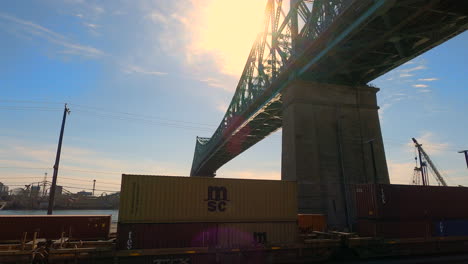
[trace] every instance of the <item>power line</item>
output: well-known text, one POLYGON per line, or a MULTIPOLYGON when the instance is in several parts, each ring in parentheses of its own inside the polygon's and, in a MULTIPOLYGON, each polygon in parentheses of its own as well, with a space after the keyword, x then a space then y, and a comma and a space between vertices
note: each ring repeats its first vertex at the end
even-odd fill
POLYGON ((84 110, 75 110, 75 112, 87 113, 85 112, 91 113, 93 117, 101 117, 125 121, 135 121, 146 124, 153 125, 163 126, 191 130, 207 131, 211 131, 215 128, 202 127, 199 127, 187 125, 172 123, 166 123, 158 121, 141 118, 132 117, 128 117, 115 115, 84 110))
MULTIPOLYGON (((120 184, 113 182, 109 182, 109 179, 91 178, 87 180, 82 178, 63 177, 62 176, 59 178, 64 179, 66 179, 78 181, 82 181, 86 182, 94 180, 94 179, 98 180, 98 183, 103 184, 113 184, 120 185, 120 184)), ((18 176, 14 176, 10 177, 0 177, 0 180, 8 180, 8 181, 20 179, 42 179, 41 181, 43 181, 43 178, 42 176, 22 176, 16 177, 18 176)))
POLYGON ((89 106, 82 105, 78 104, 70 104, 72 105, 84 108, 89 108, 85 110, 91 111, 93 111, 88 109, 93 109, 98 110, 93 112, 99 113, 97 112, 99 111, 105 113, 117 114, 121 115, 138 117, 142 118, 151 119, 156 119, 164 121, 180 123, 190 124, 206 126, 212 128, 216 125, 213 125, 202 123, 188 121, 178 120, 171 119, 154 116, 146 115, 139 114, 126 112, 116 111, 110 111, 107 109, 89 106))
MULTIPOLYGON (((92 106, 88 106, 80 104, 69 103, 69 105, 75 106, 74 109, 74 111, 79 111, 106 114, 110 114, 117 115, 123 117, 135 117, 137 118, 151 121, 158 120, 175 123, 187 124, 191 124, 195 125, 204 126, 208 128, 215 128, 216 125, 182 120, 177 120, 154 116, 138 114, 134 113, 118 111, 111 111, 105 108, 94 107, 92 106), (75 108, 78 107, 78 109, 75 108)), ((8 100, 2 99, 0 102, 5 102, 28 103, 51 104, 64 104, 57 102, 36 101, 30 100, 8 100)), ((14 109, 18 108, 22 110, 33 109, 37 108, 44 109, 56 110, 60 110, 60 108, 49 108, 33 106, 22 106, 24 105, 17 106, 13 106, 9 105, 5 106, 0 105, 0 107, 6 107, 14 109)))
MULTIPOLYGON (((61 170, 70 171, 80 172, 84 173, 109 174, 118 175, 122 173, 120 172, 100 171, 87 170, 73 169, 65 168, 61 168, 61 170)), ((38 167, 31 167, 13 166, 6 166, 4 167, 0 167, 0 169, 22 169, 41 170, 50 170, 54 168, 38 167)))
POLYGON ((20 107, 12 106, 0 106, 0 109, 3 110, 27 110, 44 111, 55 111, 61 110, 57 108, 39 107, 30 107, 18 106, 20 107))
POLYGON ((95 174, 93 173, 100 174, 111 174, 116 175, 116 174, 118 175, 122 173, 120 172, 114 172, 100 171, 86 170, 72 169, 62 168, 62 170, 68 171, 72 171, 86 173, 91 173, 95 174))
MULTIPOLYGON (((66 186, 60 185, 64 188, 76 189, 87 190, 92 190, 92 188, 84 187, 80 187, 66 186)), ((95 191, 110 192, 118 192, 121 190, 109 190, 95 189, 95 191)))
MULTIPOLYGON (((65 177, 60 177, 60 179, 65 179, 73 181, 88 182, 95 180, 93 179, 86 180, 84 179, 80 179, 65 177)), ((119 185, 119 186, 122 184, 118 183, 111 183, 99 180, 100 179, 96 179, 96 180, 98 184, 111 185, 119 185)))
POLYGON ((8 166, 4 167, 0 167, 0 169, 24 169, 41 170, 48 170, 53 168, 47 168, 43 167, 45 168, 37 167, 29 167, 13 166, 8 166))
MULTIPOLYGON (((75 109, 74 112, 92 114, 93 117, 97 117, 106 118, 125 121, 135 121, 150 125, 164 126, 168 127, 184 129, 188 130, 205 131, 210 131, 214 130, 214 126, 209 127, 204 124, 197 124, 203 127, 199 127, 190 125, 184 125, 187 124, 192 124, 192 122, 182 121, 170 121, 171 123, 164 122, 143 118, 111 114, 107 113, 102 113, 94 111, 81 109, 75 109)), ((53 112, 61 110, 60 109, 40 107, 22 107, 0 106, 0 110, 24 110, 29 111, 27 110, 42 111, 49 111, 53 112)))
POLYGON ((65 103, 63 102, 59 102, 45 101, 29 100, 25 100, 7 99, 0 99, 0 103, 3 102, 23 103, 31 103, 48 104, 58 104, 62 105, 65 103))

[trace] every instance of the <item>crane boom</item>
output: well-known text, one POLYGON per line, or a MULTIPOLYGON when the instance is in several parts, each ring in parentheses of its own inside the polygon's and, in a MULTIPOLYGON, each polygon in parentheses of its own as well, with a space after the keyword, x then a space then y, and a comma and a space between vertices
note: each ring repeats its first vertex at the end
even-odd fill
POLYGON ((413 141, 418 149, 418 150, 422 155, 429 165, 429 167, 434 173, 436 177, 436 180, 443 186, 448 186, 446 182, 434 164, 427 153, 426 153, 422 147, 422 145, 418 143, 418 141, 414 138, 412 138, 413 141))

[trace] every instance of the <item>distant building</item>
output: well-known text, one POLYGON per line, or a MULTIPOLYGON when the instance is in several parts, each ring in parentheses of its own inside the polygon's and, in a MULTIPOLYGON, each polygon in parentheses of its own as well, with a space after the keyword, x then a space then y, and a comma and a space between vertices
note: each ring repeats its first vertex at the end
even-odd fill
POLYGON ((84 191, 78 192, 77 193, 78 195, 85 196, 91 196, 92 194, 92 192, 87 192, 83 190, 84 191))
POLYGON ((0 196, 7 195, 8 195, 9 187, 5 185, 1 182, 0 183, 0 196))

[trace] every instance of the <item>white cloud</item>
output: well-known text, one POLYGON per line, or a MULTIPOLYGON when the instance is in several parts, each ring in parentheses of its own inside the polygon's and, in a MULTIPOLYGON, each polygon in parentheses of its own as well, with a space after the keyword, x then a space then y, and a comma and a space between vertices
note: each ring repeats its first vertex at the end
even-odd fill
POLYGON ((421 70, 426 69, 428 68, 424 65, 418 65, 418 66, 411 68, 399 70, 402 72, 403 72, 407 73, 421 70))
POLYGON ((94 12, 98 15, 105 13, 105 9, 99 6, 94 6, 93 8, 94 12))
POLYGON ((227 171, 222 171, 222 175, 217 173, 217 177, 222 178, 229 178, 248 179, 254 179, 275 180, 281 180, 281 173, 278 171, 273 171, 275 170, 270 171, 256 170, 225 170, 227 171))
POLYGON ((420 93, 428 93, 432 91, 429 89, 422 89, 417 91, 420 93))
POLYGON ((30 37, 36 37, 47 41, 52 44, 54 44, 63 48, 62 50, 58 50, 57 53, 65 54, 69 54, 86 57, 93 58, 101 57, 105 55, 102 51, 98 49, 91 46, 82 45, 77 43, 72 42, 64 36, 53 31, 47 28, 29 21, 20 19, 0 12, 0 20, 4 20, 12 24, 6 24, 7 28, 15 31, 24 33, 30 37))
POLYGON ((127 73, 128 74, 136 73, 139 74, 152 75, 159 76, 166 75, 169 73, 164 72, 149 70, 148 70, 136 65, 125 65, 127 66, 123 67, 123 72, 127 73))
POLYGON ((423 79, 418 79, 418 81, 424 81, 429 82, 439 80, 438 78, 425 78, 423 79))
POLYGON ((223 101, 220 101, 216 103, 216 109, 223 113, 227 111, 228 106, 229 106, 227 102, 223 101))
MULTIPOLYGON (((59 184, 71 183, 65 178, 70 177, 79 178, 83 180, 87 180, 91 183, 93 179, 97 179, 97 184, 103 186, 103 182, 107 182, 120 183, 120 178, 122 173, 142 174, 153 175, 186 175, 188 168, 181 167, 180 164, 161 162, 149 159, 142 159, 132 160, 120 157, 112 157, 112 154, 99 152, 91 149, 67 145, 62 148, 61 164, 59 170, 59 184)), ((52 165, 55 158, 56 144, 39 144, 30 142, 20 141, 13 138, 0 136, 1 141, 0 146, 0 164, 8 164, 8 168, 1 168, 0 173, 3 182, 7 184, 12 184, 12 182, 23 184, 41 180, 46 171, 49 177, 53 174, 52 165)), ((116 191, 121 187, 114 185, 114 186, 96 188, 116 191)), ((77 182, 73 184, 86 187, 86 183, 77 182)), ((90 183, 88 188, 92 188, 90 183)))
POLYGON ((398 76, 401 78, 411 77, 415 75, 414 74, 402 73, 398 76))
POLYGON ((205 83, 212 87, 219 88, 228 92, 233 92, 235 89, 235 87, 230 86, 226 85, 226 82, 224 82, 218 79, 212 78, 204 78, 206 79, 201 79, 200 81, 205 83))
POLYGON ((84 23, 85 26, 91 29, 97 29, 99 26, 95 24, 89 23, 84 23))
POLYGON ((429 85, 421 84, 416 84, 412 85, 413 87, 420 88, 427 88, 428 86, 429 85))
POLYGON ((383 103, 381 107, 380 105, 379 114, 381 117, 384 114, 385 110, 386 110, 392 106, 392 104, 390 103, 384 103, 384 105, 383 103))
POLYGON ((170 18, 167 17, 159 12, 160 11, 153 10, 148 16, 149 19, 155 23, 160 24, 158 23, 166 24, 168 23, 170 18))
MULTIPOLYGON (((419 143, 423 145, 423 149, 430 155, 438 155, 444 152, 448 151, 451 145, 449 143, 445 142, 439 142, 440 140, 437 136, 437 135, 432 132, 428 131, 425 131, 416 138, 419 143)), ((407 144, 409 147, 414 148, 414 143, 412 142, 407 144)))
POLYGON ((408 61, 402 65, 409 65, 417 63, 413 60, 409 60, 411 61, 408 61))
POLYGON ((403 163, 391 160, 387 160, 389 172, 390 180, 392 184, 407 184, 411 183, 413 175, 415 164, 414 162, 403 162, 403 163))

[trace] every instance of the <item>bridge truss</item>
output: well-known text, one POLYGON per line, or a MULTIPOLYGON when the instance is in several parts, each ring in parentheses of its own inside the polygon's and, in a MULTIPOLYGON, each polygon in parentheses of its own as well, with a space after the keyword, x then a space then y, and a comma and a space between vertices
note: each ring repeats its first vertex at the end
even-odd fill
POLYGON ((214 176, 218 168, 282 126, 282 106, 281 93, 292 81, 299 80, 352 85, 363 85, 394 68, 454 36, 468 29, 468 1, 450 0, 292 0, 268 0, 265 12, 263 31, 259 33, 252 47, 232 100, 220 124, 211 138, 197 137, 191 172, 191 176, 214 176))

